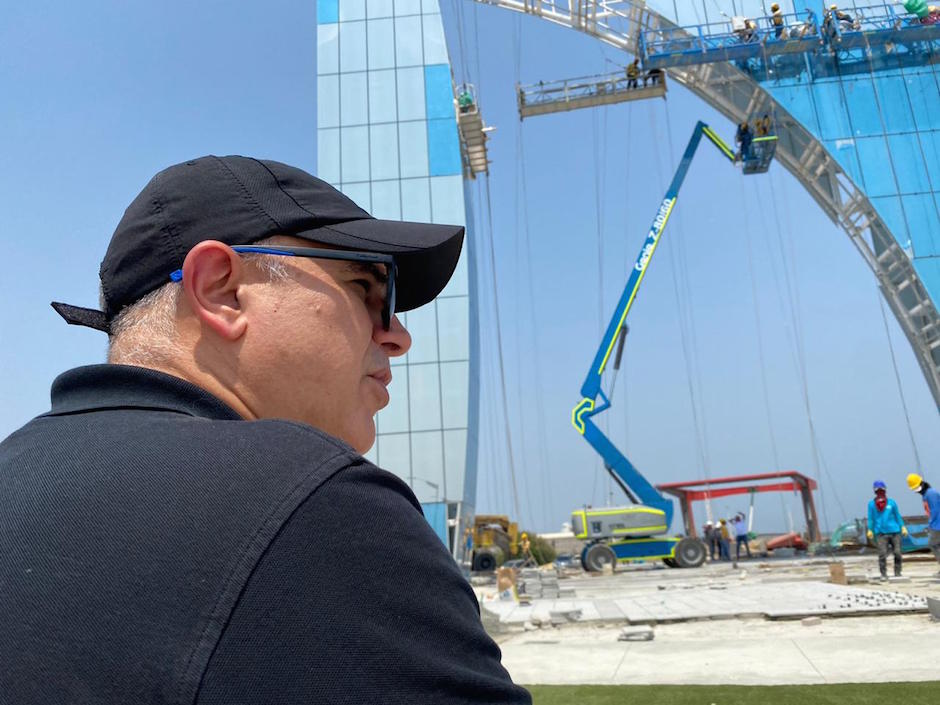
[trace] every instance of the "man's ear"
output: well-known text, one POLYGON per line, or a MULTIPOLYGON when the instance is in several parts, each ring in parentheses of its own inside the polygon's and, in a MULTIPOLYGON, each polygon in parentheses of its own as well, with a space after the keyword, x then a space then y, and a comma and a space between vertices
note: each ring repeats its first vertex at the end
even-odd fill
POLYGON ((199 243, 191 249, 184 260, 182 285, 188 304, 199 321, 225 340, 234 341, 243 335, 247 326, 247 319, 244 315, 237 296, 238 288, 243 282, 244 270, 243 263, 238 254, 227 245, 219 241, 207 240, 199 243))

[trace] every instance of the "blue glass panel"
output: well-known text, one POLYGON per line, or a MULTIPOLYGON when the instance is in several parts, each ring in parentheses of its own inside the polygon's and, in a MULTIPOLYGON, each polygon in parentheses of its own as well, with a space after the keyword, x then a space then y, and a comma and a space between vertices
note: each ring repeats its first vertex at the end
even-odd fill
POLYGON ((868 75, 859 78, 847 79, 843 81, 843 87, 853 131, 855 136, 871 136, 883 134, 883 127, 878 108, 874 87, 868 75))
POLYGON ((926 168, 924 162, 924 157, 916 134, 909 133, 898 135, 888 135, 888 142, 891 153, 892 162, 895 168, 900 193, 915 193, 929 191, 926 168))
POLYGON ((338 22, 338 0, 317 0, 317 20, 318 24, 334 23, 338 22))
POLYGON ((899 244, 903 247, 908 247, 909 239, 906 223, 901 205, 900 198, 896 196, 889 197, 879 197, 870 199, 884 222, 892 233, 899 244))
POLYGON ((914 260, 914 265, 929 294, 934 302, 940 301, 940 258, 935 258, 917 259, 914 260))
POLYGON ((448 57, 445 38, 440 14, 433 15, 425 15, 423 18, 424 63, 429 65, 443 63, 448 63, 448 57))
POLYGON ((940 256, 940 222, 932 194, 902 195, 902 201, 909 228, 909 232, 913 247, 915 256, 940 256))
POLYGON ((819 134, 819 126, 814 105, 812 101, 812 94, 806 85, 792 85, 770 86, 764 88, 769 88, 775 99, 789 112, 810 131, 815 134, 819 134))
POLYGON ((362 126, 360 127, 348 127, 341 128, 341 170, 343 182, 349 182, 368 181, 369 174, 368 127, 362 126))
POLYGON ((429 171, 431 176, 440 176, 454 174, 460 174, 462 170, 456 122, 455 118, 428 120, 428 139, 429 171))
POLYGON ((339 70, 339 59, 338 36, 339 27, 336 23, 318 26, 317 31, 317 73, 322 74, 337 73, 339 70))
POLYGON ((870 197, 884 196, 897 193, 897 190, 884 137, 870 137, 868 138, 858 138, 856 142, 861 169, 863 176, 865 190, 870 197))
POLYGON ((401 199, 398 179, 386 181, 372 181, 372 215, 378 218, 393 220, 401 220, 401 199))
POLYGON ((438 335, 435 309, 433 305, 426 305, 408 312, 408 329, 412 337, 412 346, 409 352, 409 363, 412 367, 417 363, 434 362, 438 360, 438 335))
MULTIPOLYGON (((465 466, 467 447, 467 430, 449 430, 443 432, 444 442, 445 468, 447 473, 448 491, 450 498, 462 498, 464 502, 475 502, 476 486, 475 467, 466 471, 470 474, 464 478, 465 487, 461 487, 459 481, 460 475, 465 466), (470 493, 467 497, 465 493, 470 493)), ((469 406, 469 399, 464 402, 469 406)))
POLYGON ((371 19, 385 17, 391 17, 394 13, 393 4, 394 6, 393 0, 367 0, 367 17, 371 19))
POLYGON ((441 12, 440 6, 437 0, 422 0, 422 12, 425 14, 432 14, 441 12))
MULTIPOLYGON (((874 80, 877 87, 879 102, 883 115, 887 133, 914 131, 915 127, 913 114, 904 77, 897 75, 895 76, 877 76, 874 80)), ((876 108, 873 103, 871 109, 876 108)))
POLYGON ((462 176, 458 174, 451 176, 436 176, 430 180, 430 184, 432 207, 432 222, 444 224, 461 224, 465 222, 465 208, 462 176))
POLYGON ((402 209, 402 220, 416 222, 430 222, 431 216, 429 178, 420 178, 416 179, 401 179, 402 209))
MULTIPOLYGON (((410 441, 407 434, 402 433, 394 435, 379 435, 377 453, 379 466, 407 480, 411 472, 411 458, 410 441)), ((382 416, 380 411, 380 427, 382 424, 382 416)))
POLYGON ((417 120, 422 120, 426 118, 425 103, 424 70, 420 67, 397 69, 398 111, 398 119, 402 121, 417 120))
MULTIPOLYGON (((411 426, 412 430, 429 430, 441 428, 441 415, 439 371, 436 363, 431 364, 409 365, 409 393, 411 426)), ((419 350, 419 345, 427 343, 436 346, 436 337, 432 340, 427 340, 421 337, 414 328, 410 328, 415 341, 408 356, 414 356, 419 350)), ((412 316, 413 312, 409 312, 408 320, 410 327, 412 316)))
POLYGON ((317 155, 318 161, 317 176, 327 182, 335 185, 340 182, 340 143, 339 128, 318 130, 317 155))
POLYGON ((379 69, 394 68, 395 62, 395 43, 393 21, 390 17, 389 19, 367 20, 368 46, 368 63, 370 70, 379 69))
POLYGON ((339 76, 335 74, 319 76, 317 82, 317 124, 318 128, 338 127, 340 119, 339 102, 339 76))
POLYGON ((908 91, 914 112, 915 122, 919 130, 940 129, 940 109, 937 108, 940 101, 940 90, 938 77, 935 69, 928 73, 907 74, 907 83, 908 91))
MULTIPOLYGON (((468 362, 441 363, 442 388, 443 398, 442 416, 444 428, 459 428, 467 426, 468 368, 468 362)), ((451 299, 450 302, 460 301, 466 309, 466 299, 451 299)), ((466 341, 466 334, 463 339, 466 341)))
POLYGON ((339 0, 339 18, 341 22, 350 21, 361 20, 365 19, 365 0, 339 0))
POLYGON ((393 122, 397 119, 397 113, 395 83, 395 71, 390 69, 381 71, 370 71, 368 77, 369 107, 370 122, 374 123, 393 122))
POLYGON ((412 66, 419 66, 423 64, 421 19, 420 15, 405 17, 395 17, 396 60, 399 67, 412 66))
POLYGON ((397 179, 399 175, 398 136, 397 126, 393 123, 371 125, 370 130, 371 180, 397 179))
POLYGON ((421 0, 394 0, 394 11, 396 16, 417 15, 421 12, 421 0))
POLYGON ((364 124, 368 123, 368 104, 366 76, 366 72, 358 72, 354 73, 340 73, 340 110, 341 124, 344 126, 364 124))
POLYGON ((940 131, 932 131, 928 132, 921 132, 919 136, 924 151, 929 177, 934 189, 940 190, 940 131))
POLYGON ((855 146, 855 140, 850 138, 837 140, 825 141, 826 146, 830 152, 859 187, 863 187, 862 175, 855 146))
POLYGON ((390 403, 378 414, 378 430, 379 434, 396 433, 408 430, 408 366, 402 365, 394 370, 392 376, 392 381, 388 388, 390 403))
POLYGON ((447 64, 438 64, 430 66, 424 68, 425 79, 426 109, 428 118, 445 118, 454 116, 454 110, 450 68, 447 64))
POLYGON ((342 184, 341 191, 363 209, 370 213, 371 207, 370 184, 367 182, 360 182, 358 183, 346 183, 342 184))
POLYGON ((835 139, 852 136, 850 125, 846 113, 845 105, 840 86, 838 82, 819 82, 812 85, 820 126, 820 133, 823 139, 835 139))
MULTIPOLYGON (((466 360, 469 356, 469 309, 466 297, 440 298, 436 300, 438 315, 440 357, 441 361, 450 360, 466 360)), ((448 424, 445 420, 445 425, 452 426, 456 424, 448 424)))
POLYGON ((426 122, 422 121, 400 122, 399 125, 400 174, 403 178, 424 176, 428 176, 428 142, 426 122))
MULTIPOLYGON (((425 518, 428 522, 435 533, 445 546, 448 546, 447 505, 444 501, 436 501, 433 503, 423 502, 421 505, 425 518)), ((417 497, 422 497, 427 496, 428 491, 436 492, 435 488, 427 486, 422 490, 420 486, 422 482, 416 482, 417 486, 413 488, 417 497)))
POLYGON ((340 24, 340 72, 348 72, 365 71, 367 67, 365 22, 360 21, 356 22, 345 22, 340 24))

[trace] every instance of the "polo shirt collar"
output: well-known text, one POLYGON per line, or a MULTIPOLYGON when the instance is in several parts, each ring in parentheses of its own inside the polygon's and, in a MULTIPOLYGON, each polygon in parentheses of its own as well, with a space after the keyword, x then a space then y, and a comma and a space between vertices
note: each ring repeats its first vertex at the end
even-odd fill
POLYGON ((186 414, 191 416, 222 420, 242 420, 241 416, 229 406, 202 388, 187 381, 156 370, 141 367, 111 364, 77 367, 58 376, 52 384, 52 410, 42 416, 55 416, 103 409, 143 409, 162 410, 186 414))

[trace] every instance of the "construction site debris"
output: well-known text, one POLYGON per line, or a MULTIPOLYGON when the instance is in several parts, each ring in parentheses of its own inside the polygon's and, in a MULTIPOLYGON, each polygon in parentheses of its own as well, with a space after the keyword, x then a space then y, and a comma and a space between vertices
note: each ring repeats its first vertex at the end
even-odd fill
POLYGON ((641 626, 632 626, 624 627, 618 636, 618 641, 650 641, 654 639, 654 629, 649 626, 643 625, 641 626))

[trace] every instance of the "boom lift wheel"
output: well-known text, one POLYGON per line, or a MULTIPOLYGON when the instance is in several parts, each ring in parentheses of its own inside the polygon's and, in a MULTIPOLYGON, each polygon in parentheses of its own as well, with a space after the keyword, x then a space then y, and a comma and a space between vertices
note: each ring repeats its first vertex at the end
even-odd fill
POLYGON ((689 537, 685 537, 678 542, 675 552, 675 560, 679 567, 684 568, 692 568, 701 566, 705 561, 707 554, 706 546, 702 541, 696 538, 689 537))
POLYGON ((602 572, 605 565, 615 566, 617 561, 616 556, 613 551, 608 545, 601 543, 596 543, 588 548, 584 555, 583 561, 585 570, 596 572, 602 572))
POLYGON ((679 565, 675 558, 666 558, 662 561, 667 567, 674 568, 678 568, 679 565))

